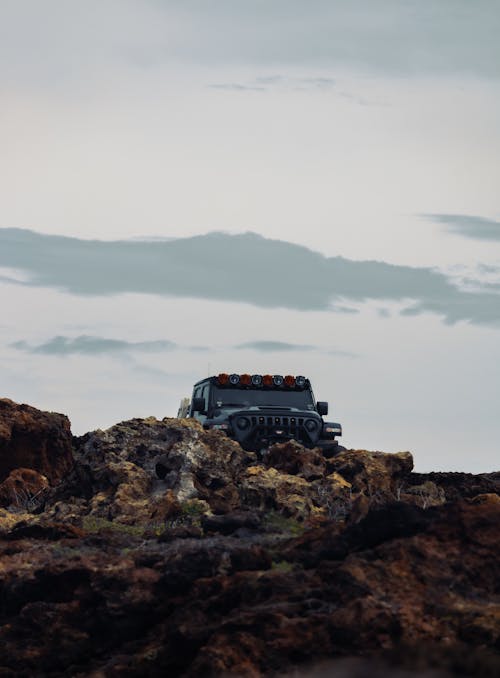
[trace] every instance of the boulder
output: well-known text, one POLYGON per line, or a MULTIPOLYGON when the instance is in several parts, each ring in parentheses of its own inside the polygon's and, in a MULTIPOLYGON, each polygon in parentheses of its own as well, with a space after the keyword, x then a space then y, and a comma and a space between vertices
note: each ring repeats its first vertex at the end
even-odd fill
POLYGON ((35 470, 44 475, 51 484, 56 484, 66 476, 73 466, 72 439, 69 420, 65 415, 49 412, 44 412, 24 404, 18 404, 8 399, 0 399, 0 481, 5 480, 12 470, 21 467, 35 470))
POLYGON ((362 450, 344 450, 328 461, 328 467, 331 472, 336 472, 352 484, 353 488, 369 497, 372 503, 380 503, 397 498, 400 490, 413 468, 413 458, 410 452, 400 452, 392 454, 362 450))
POLYGON ((241 501, 243 505, 263 511, 279 511, 288 516, 304 519, 313 511, 314 505, 312 498, 314 490, 305 479, 294 475, 283 473, 274 468, 266 468, 262 466, 249 466, 240 480, 239 487, 241 501))
POLYGON ((319 450, 314 449, 312 450, 305 448, 294 440, 288 442, 272 445, 264 456, 264 462, 266 466, 271 467, 290 475, 297 475, 309 481, 319 479, 325 475, 326 465, 326 460, 319 450))
POLYGON ((255 455, 244 450, 220 431, 204 431, 200 424, 193 420, 166 419, 158 420, 152 417, 142 420, 136 419, 120 423, 105 431, 97 430, 76 440, 75 453, 77 468, 73 483, 76 493, 85 483, 87 488, 89 511, 92 515, 121 522, 144 524, 149 519, 166 519, 182 509, 182 505, 198 499, 208 512, 223 513, 239 509, 240 499, 237 484, 240 473, 251 462, 255 461, 255 455))

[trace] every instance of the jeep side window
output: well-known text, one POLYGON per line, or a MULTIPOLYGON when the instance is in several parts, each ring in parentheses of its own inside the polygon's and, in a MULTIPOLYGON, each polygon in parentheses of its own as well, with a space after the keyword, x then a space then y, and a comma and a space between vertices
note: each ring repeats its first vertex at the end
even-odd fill
POLYGON ((200 393, 200 387, 198 387, 193 390, 193 394, 191 402, 190 415, 192 418, 195 414, 192 408, 192 403, 193 403, 195 398, 199 397, 200 393))
POLYGON ((203 386, 201 393, 201 397, 203 397, 205 402, 205 411, 209 410, 208 409, 208 394, 209 388, 207 383, 205 386, 203 386))
POLYGON ((198 418, 201 423, 202 423, 207 419, 208 403, 208 396, 207 398, 208 390, 208 386, 206 383, 204 386, 199 389, 199 397, 203 398, 204 400, 204 409, 205 413, 206 414, 198 413, 198 418))
MULTIPOLYGON (((195 398, 203 398, 205 403, 204 409, 206 413, 208 409, 208 392, 209 388, 207 383, 205 385, 197 387, 193 392, 193 403, 195 398)), ((199 421, 203 423, 207 418, 206 414, 203 414, 199 412, 195 412, 191 409, 191 416, 195 416, 199 421)))

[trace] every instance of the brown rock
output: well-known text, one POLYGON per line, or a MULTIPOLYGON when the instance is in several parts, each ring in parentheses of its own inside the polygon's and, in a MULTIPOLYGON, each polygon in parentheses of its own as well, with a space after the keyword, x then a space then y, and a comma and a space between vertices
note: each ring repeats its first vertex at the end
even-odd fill
MULTIPOLYGON (((154 511, 163 494, 170 490, 180 504, 195 499, 206 500, 213 511, 220 512, 231 511, 239 507, 239 495, 235 484, 241 471, 256 456, 242 450, 239 445, 219 431, 204 431, 200 424, 193 420, 148 418, 143 420, 136 419, 120 423, 105 431, 97 431, 87 434, 77 441, 76 457, 80 467, 88 469, 95 510, 99 504, 99 511, 105 511, 116 500, 125 507, 131 492, 135 497, 134 501, 145 501, 142 509, 136 504, 136 515, 145 515, 154 511), (116 497, 117 485, 112 472, 113 464, 124 470, 127 465, 129 479, 118 493, 124 498, 116 497), (131 474, 135 474, 134 489, 131 485, 131 474), (99 489, 99 497, 95 495, 95 489, 99 489)), ((116 516, 122 511, 118 506, 116 516)))
POLYGON ((348 515, 348 520, 349 524, 355 524, 359 522, 366 517, 370 509, 370 501, 368 497, 360 492, 353 500, 350 511, 348 515))
POLYGON ((28 511, 32 511, 38 508, 42 505, 49 486, 49 482, 45 476, 31 469, 22 468, 18 468, 13 470, 5 480, 0 485, 0 506, 14 506, 17 510, 21 508, 28 511))
POLYGON ((242 504, 261 510, 276 510, 282 512, 286 515, 305 519, 313 509, 312 495, 314 491, 306 480, 300 477, 283 473, 274 468, 267 468, 260 466, 249 466, 242 477, 239 485, 242 504))
POLYGON ((354 490, 362 493, 369 497, 373 504, 395 499, 401 486, 413 468, 413 459, 410 452, 402 452, 391 454, 380 452, 372 452, 364 450, 346 450, 341 452, 335 457, 328 461, 328 467, 331 471, 335 471, 352 484, 354 490))
POLYGON ((0 399, 0 480, 5 479, 13 469, 22 468, 33 469, 46 476, 51 484, 57 483, 64 478, 73 466, 72 439, 69 419, 61 414, 41 411, 24 404, 17 404, 7 399, 0 399))
POLYGON ((164 522, 169 519, 179 515, 183 509, 172 490, 167 490, 167 492, 160 497, 157 502, 153 504, 150 516, 153 521, 157 521, 164 522))
POLYGON ((453 671, 458 665, 465 675, 492 676, 500 675, 499 523, 500 504, 492 486, 495 479, 460 478, 457 487, 467 501, 452 501, 452 477, 446 477, 446 503, 442 504, 444 483, 411 473, 411 456, 347 450, 333 459, 315 463, 316 456, 298 446, 275 446, 271 465, 260 464, 220 432, 206 432, 192 421, 151 419, 123 422, 105 431, 96 431, 76 441, 76 464, 64 481, 50 491, 38 514, 0 509, 0 567, 1 571, 0 676, 124 676, 275 675, 285 671, 297 676, 323 659, 334 662, 341 656, 384 657, 400 666, 414 660, 420 668, 453 671), (166 473, 159 478, 155 469, 160 460, 166 473))
POLYGON ((264 462, 266 466, 275 468, 287 474, 293 475, 297 475, 310 481, 318 479, 325 475, 326 467, 326 461, 324 457, 318 450, 305 448, 294 440, 288 442, 276 444, 271 446, 265 455, 264 462))
POLYGON ((59 523, 54 523, 47 521, 32 521, 29 523, 18 524, 10 530, 7 539, 12 540, 29 538, 56 541, 62 539, 76 539, 81 538, 85 535, 84 531, 69 524, 59 523))
POLYGON ((470 500, 472 504, 500 504, 500 497, 498 494, 490 493, 482 494, 477 495, 470 500))
POLYGON ((333 524, 310 531, 281 545, 272 540, 267 545, 213 534, 204 539, 194 528, 175 530, 147 543, 126 535, 100 534, 99 539, 56 532, 51 543, 49 530, 19 529, 16 538, 0 544, 2 571, 2 619, 0 625, 0 671, 29 676, 99 675, 266 676, 289 670, 291 675, 303 675, 302 666, 309 668, 321 660, 349 656, 382 656, 414 671, 417 665, 424 675, 458 667, 468 676, 496 676, 500 665, 497 649, 500 638, 500 604, 498 600, 498 528, 500 505, 491 502, 448 504, 426 511, 416 506, 393 503, 390 509, 370 512, 368 517, 340 534, 333 524))
POLYGON ((446 501, 456 501, 460 499, 470 499, 481 494, 500 494, 500 472, 476 474, 457 472, 433 472, 424 474, 412 472, 405 480, 406 484, 420 485, 428 481, 432 482, 436 485, 444 490, 446 501))
POLYGON ((446 502, 446 498, 444 488, 437 486, 433 481, 426 481, 420 485, 400 486, 402 489, 398 499, 407 502, 416 504, 425 509, 434 506, 438 506, 446 502))
POLYGON ((0 509, 0 536, 6 535, 19 525, 28 524, 33 518, 32 514, 22 510, 14 512, 1 508, 0 509))

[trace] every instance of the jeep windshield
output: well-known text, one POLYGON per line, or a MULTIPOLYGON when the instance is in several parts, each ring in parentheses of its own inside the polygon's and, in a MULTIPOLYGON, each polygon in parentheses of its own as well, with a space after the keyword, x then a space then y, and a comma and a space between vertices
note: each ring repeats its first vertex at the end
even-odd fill
POLYGON ((212 403, 213 407, 279 407, 294 408, 302 410, 314 410, 314 404, 311 392, 307 389, 302 391, 270 389, 269 390, 257 389, 220 388, 214 387, 212 393, 213 400, 212 403))

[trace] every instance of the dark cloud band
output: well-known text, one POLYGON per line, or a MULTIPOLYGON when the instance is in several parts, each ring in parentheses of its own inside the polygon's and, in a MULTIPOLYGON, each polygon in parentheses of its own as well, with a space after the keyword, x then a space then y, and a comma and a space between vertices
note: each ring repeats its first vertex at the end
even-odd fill
POLYGON ((500 222, 482 217, 471 215, 441 214, 427 214, 423 217, 445 225, 449 232, 472 239, 494 241, 500 241, 500 222))
POLYGON ((253 341, 242 343, 235 347, 238 349, 247 349, 265 352, 278 352, 301 351, 313 351, 317 349, 315 346, 306 344, 294 344, 286 342, 265 340, 258 341, 253 341))
POLYGON ((166 351, 176 349, 176 344, 166 340, 135 342, 84 335, 73 338, 62 336, 57 336, 39 345, 31 345, 24 341, 19 341, 12 344, 14 348, 36 354, 57 355, 84 354, 93 355, 122 352, 141 352, 146 353, 166 351))
POLYGON ((30 276, 29 285, 51 287, 82 295, 111 295, 130 292, 247 303, 264 308, 285 308, 303 311, 334 311, 338 308, 347 311, 346 300, 354 303, 372 300, 408 301, 407 314, 430 312, 440 314, 449 324, 461 320, 495 325, 500 323, 500 298, 495 290, 487 289, 471 292, 460 290, 441 273, 431 269, 392 265, 376 261, 353 261, 338 257, 328 258, 305 247, 277 240, 270 240, 252 233, 233 235, 217 233, 161 242, 122 241, 106 242, 45 235, 22 229, 0 229, 0 265, 21 270, 30 276))

